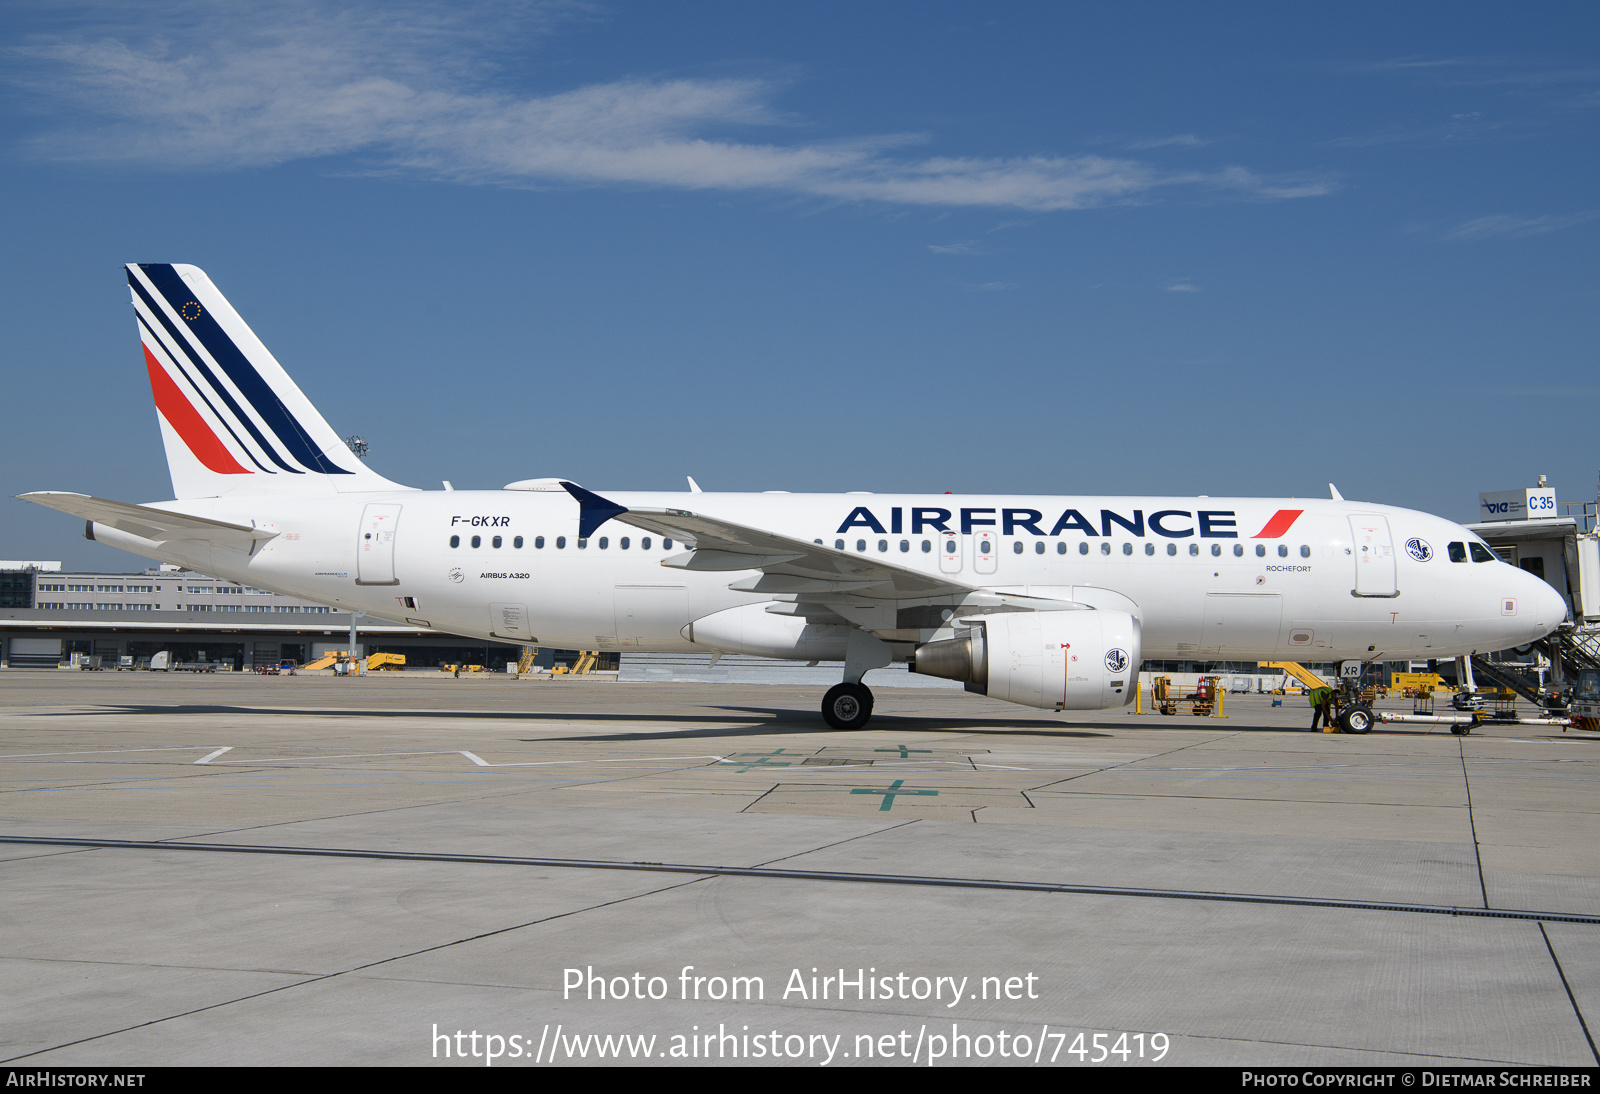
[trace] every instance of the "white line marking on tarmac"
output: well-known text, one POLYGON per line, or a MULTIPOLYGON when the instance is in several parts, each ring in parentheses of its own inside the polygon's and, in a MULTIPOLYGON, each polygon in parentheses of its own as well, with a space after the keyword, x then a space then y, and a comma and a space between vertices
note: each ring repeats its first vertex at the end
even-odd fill
POLYGON ((103 749, 33 754, 13 754, 0 756, 0 761, 7 761, 40 757, 51 757, 85 755, 95 755, 180 750, 187 751, 193 746, 162 746, 156 747, 129 749, 103 749))
POLYGON ((654 763, 666 761, 706 759, 724 763, 734 762, 717 755, 623 757, 619 758, 590 758, 567 760, 500 763, 491 763, 466 749, 459 752, 480 767, 544 766, 572 764, 617 762, 654 763))
POLYGON ((195 761, 195 765, 204 765, 208 764, 213 760, 231 750, 235 746, 227 746, 215 750, 199 760, 195 761))

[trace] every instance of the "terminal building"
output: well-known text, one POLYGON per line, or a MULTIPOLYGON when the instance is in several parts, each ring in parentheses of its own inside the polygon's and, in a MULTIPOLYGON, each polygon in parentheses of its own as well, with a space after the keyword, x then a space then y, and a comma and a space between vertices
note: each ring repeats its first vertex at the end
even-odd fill
MULTIPOLYGON (((93 657, 109 668, 129 657, 134 665, 166 650, 175 661, 243 671, 288 660, 303 664, 334 650, 349 650, 352 621, 357 627, 357 652, 363 656, 380 652, 405 654, 407 668, 436 668, 447 663, 501 669, 520 658, 519 645, 473 639, 339 611, 328 606, 168 566, 127 573, 66 572, 56 562, 0 561, 0 667, 54 667, 93 657)), ((576 651, 541 650, 536 662, 544 667, 575 661, 576 651)))

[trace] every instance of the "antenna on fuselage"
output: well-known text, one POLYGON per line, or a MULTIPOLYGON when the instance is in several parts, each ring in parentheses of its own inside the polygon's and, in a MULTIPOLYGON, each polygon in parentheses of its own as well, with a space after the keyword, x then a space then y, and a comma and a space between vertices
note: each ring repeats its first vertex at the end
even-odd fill
POLYGON ((1341 501, 1345 500, 1334 484, 1330 482, 1328 485, 1329 487, 1331 499, 1335 501, 1341 501))
POLYGON ((691 476, 686 476, 690 492, 697 494, 703 492, 701 488, 691 476))

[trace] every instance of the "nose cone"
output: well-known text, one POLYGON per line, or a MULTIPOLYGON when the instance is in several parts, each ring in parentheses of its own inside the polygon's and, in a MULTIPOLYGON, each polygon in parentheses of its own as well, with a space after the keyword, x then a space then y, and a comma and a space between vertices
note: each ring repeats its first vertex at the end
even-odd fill
POLYGON ((1518 613, 1524 617, 1536 632, 1535 637, 1542 637, 1557 628, 1567 618, 1568 606, 1564 597, 1550 584, 1533 574, 1523 573, 1520 594, 1522 611, 1518 613))

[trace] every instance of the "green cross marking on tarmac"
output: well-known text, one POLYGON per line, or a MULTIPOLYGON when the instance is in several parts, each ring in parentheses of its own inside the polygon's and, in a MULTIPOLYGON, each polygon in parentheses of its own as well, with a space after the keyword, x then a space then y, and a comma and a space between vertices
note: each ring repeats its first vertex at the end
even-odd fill
POLYGON ((849 791, 853 794, 880 794, 884 796, 879 811, 890 811, 894 800, 898 796, 910 795, 927 796, 937 796, 939 792, 935 790, 920 790, 906 791, 900 789, 904 780, 896 780, 885 790, 862 788, 855 788, 849 791))
POLYGON ((931 753, 932 750, 919 749, 915 750, 909 750, 903 745, 899 745, 892 748, 884 748, 874 749, 875 752, 891 752, 898 751, 901 758, 909 758, 909 752, 927 753, 931 753))
POLYGON ((758 757, 752 760, 731 760, 723 762, 742 765, 736 768, 738 773, 746 772, 754 767, 791 766, 792 764, 786 760, 776 760, 772 758, 783 754, 787 751, 781 748, 773 752, 767 753, 741 753, 735 755, 747 757, 758 757))

